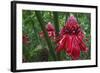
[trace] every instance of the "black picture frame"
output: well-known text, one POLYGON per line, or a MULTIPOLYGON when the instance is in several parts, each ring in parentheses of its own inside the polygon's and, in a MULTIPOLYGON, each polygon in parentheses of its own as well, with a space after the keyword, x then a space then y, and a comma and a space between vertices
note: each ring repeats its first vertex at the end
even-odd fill
POLYGON ((97 38, 98 34, 98 29, 97 31, 98 23, 98 7, 97 6, 85 5, 79 5, 75 4, 77 5, 71 4, 65 4, 51 3, 38 2, 34 2, 22 1, 11 1, 11 70, 12 72, 16 72, 31 71, 37 71, 48 70, 63 69, 69 69, 78 68, 82 68, 97 67, 98 65, 98 48, 97 50, 98 46, 97 48, 98 44, 97 41, 98 43, 98 36, 97 38), (45 68, 31 69, 25 69, 17 70, 16 67, 17 67, 16 62, 17 58, 16 57, 16 46, 17 48, 16 43, 16 29, 17 31, 16 27, 17 23, 16 25, 16 14, 17 14, 16 10, 17 4, 26 4, 33 5, 31 4, 38 5, 42 5, 57 6, 72 7, 87 8, 92 8, 96 10, 96 24, 95 22, 96 26, 96 34, 95 32, 96 39, 95 37, 96 41, 96 48, 95 46, 96 50, 96 56, 95 63, 96 61, 95 65, 91 65, 79 66, 63 67, 59 67, 45 68))

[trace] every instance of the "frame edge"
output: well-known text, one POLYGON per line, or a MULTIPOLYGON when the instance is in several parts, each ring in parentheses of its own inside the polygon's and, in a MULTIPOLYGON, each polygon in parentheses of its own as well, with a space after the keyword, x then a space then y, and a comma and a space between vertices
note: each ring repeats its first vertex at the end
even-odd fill
POLYGON ((12 1, 11 2, 11 71, 14 72, 16 71, 16 2, 12 1))

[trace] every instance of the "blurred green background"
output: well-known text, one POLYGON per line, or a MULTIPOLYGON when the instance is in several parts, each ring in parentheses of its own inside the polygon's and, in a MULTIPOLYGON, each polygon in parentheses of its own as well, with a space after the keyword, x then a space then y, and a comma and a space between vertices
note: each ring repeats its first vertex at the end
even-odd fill
POLYGON ((26 62, 35 62, 52 61, 56 61, 71 60, 71 59, 63 50, 58 56, 55 52, 55 47, 56 47, 54 42, 51 41, 48 37, 47 33, 44 34, 46 34, 46 38, 42 38, 39 36, 39 32, 44 31, 45 31, 44 28, 47 23, 50 22, 54 25, 57 32, 59 32, 61 28, 65 25, 65 23, 70 15, 71 14, 73 14, 76 18, 78 22, 83 30, 85 35, 85 39, 86 37, 88 41, 87 42, 84 38, 84 41, 89 49, 88 53, 81 52, 80 59, 80 60, 84 60, 92 58, 91 57, 91 36, 90 38, 91 34, 91 14, 89 13, 81 13, 65 12, 61 12, 45 11, 40 11, 26 10, 22 10, 22 29, 23 35, 27 35, 29 42, 30 43, 24 44, 23 45, 23 60, 21 61, 26 62))

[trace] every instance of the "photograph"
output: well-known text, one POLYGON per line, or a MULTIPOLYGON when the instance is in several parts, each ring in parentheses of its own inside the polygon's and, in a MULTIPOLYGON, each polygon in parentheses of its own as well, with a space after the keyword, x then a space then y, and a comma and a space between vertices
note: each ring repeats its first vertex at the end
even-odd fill
POLYGON ((91 14, 89 13, 79 13, 67 12, 63 12, 45 11, 39 11, 27 10, 23 10, 22 13, 22 25, 23 37, 22 35, 23 43, 23 62, 36 62, 53 61, 59 61, 80 60, 84 60, 91 59, 91 52, 90 54, 91 48, 91 14))

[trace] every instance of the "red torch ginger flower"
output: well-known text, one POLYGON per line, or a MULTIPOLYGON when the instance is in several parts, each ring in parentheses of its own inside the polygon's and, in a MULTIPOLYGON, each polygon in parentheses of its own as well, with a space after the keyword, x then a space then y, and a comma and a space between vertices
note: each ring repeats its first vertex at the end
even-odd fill
MULTIPOLYGON (((48 22, 48 23, 45 28, 48 33, 48 36, 53 39, 55 39, 55 29, 52 23, 51 25, 51 22, 48 22)), ((42 32, 39 33, 40 37, 44 37, 44 33, 42 32)))
POLYGON ((84 34, 77 21, 75 17, 74 16, 70 16, 67 21, 65 25, 60 32, 60 39, 57 43, 57 47, 56 50, 57 52, 61 52, 61 50, 65 50, 68 55, 72 57, 70 58, 74 59, 72 60, 79 59, 80 55, 80 51, 87 52, 88 50, 88 49, 84 42, 83 43, 84 34))

